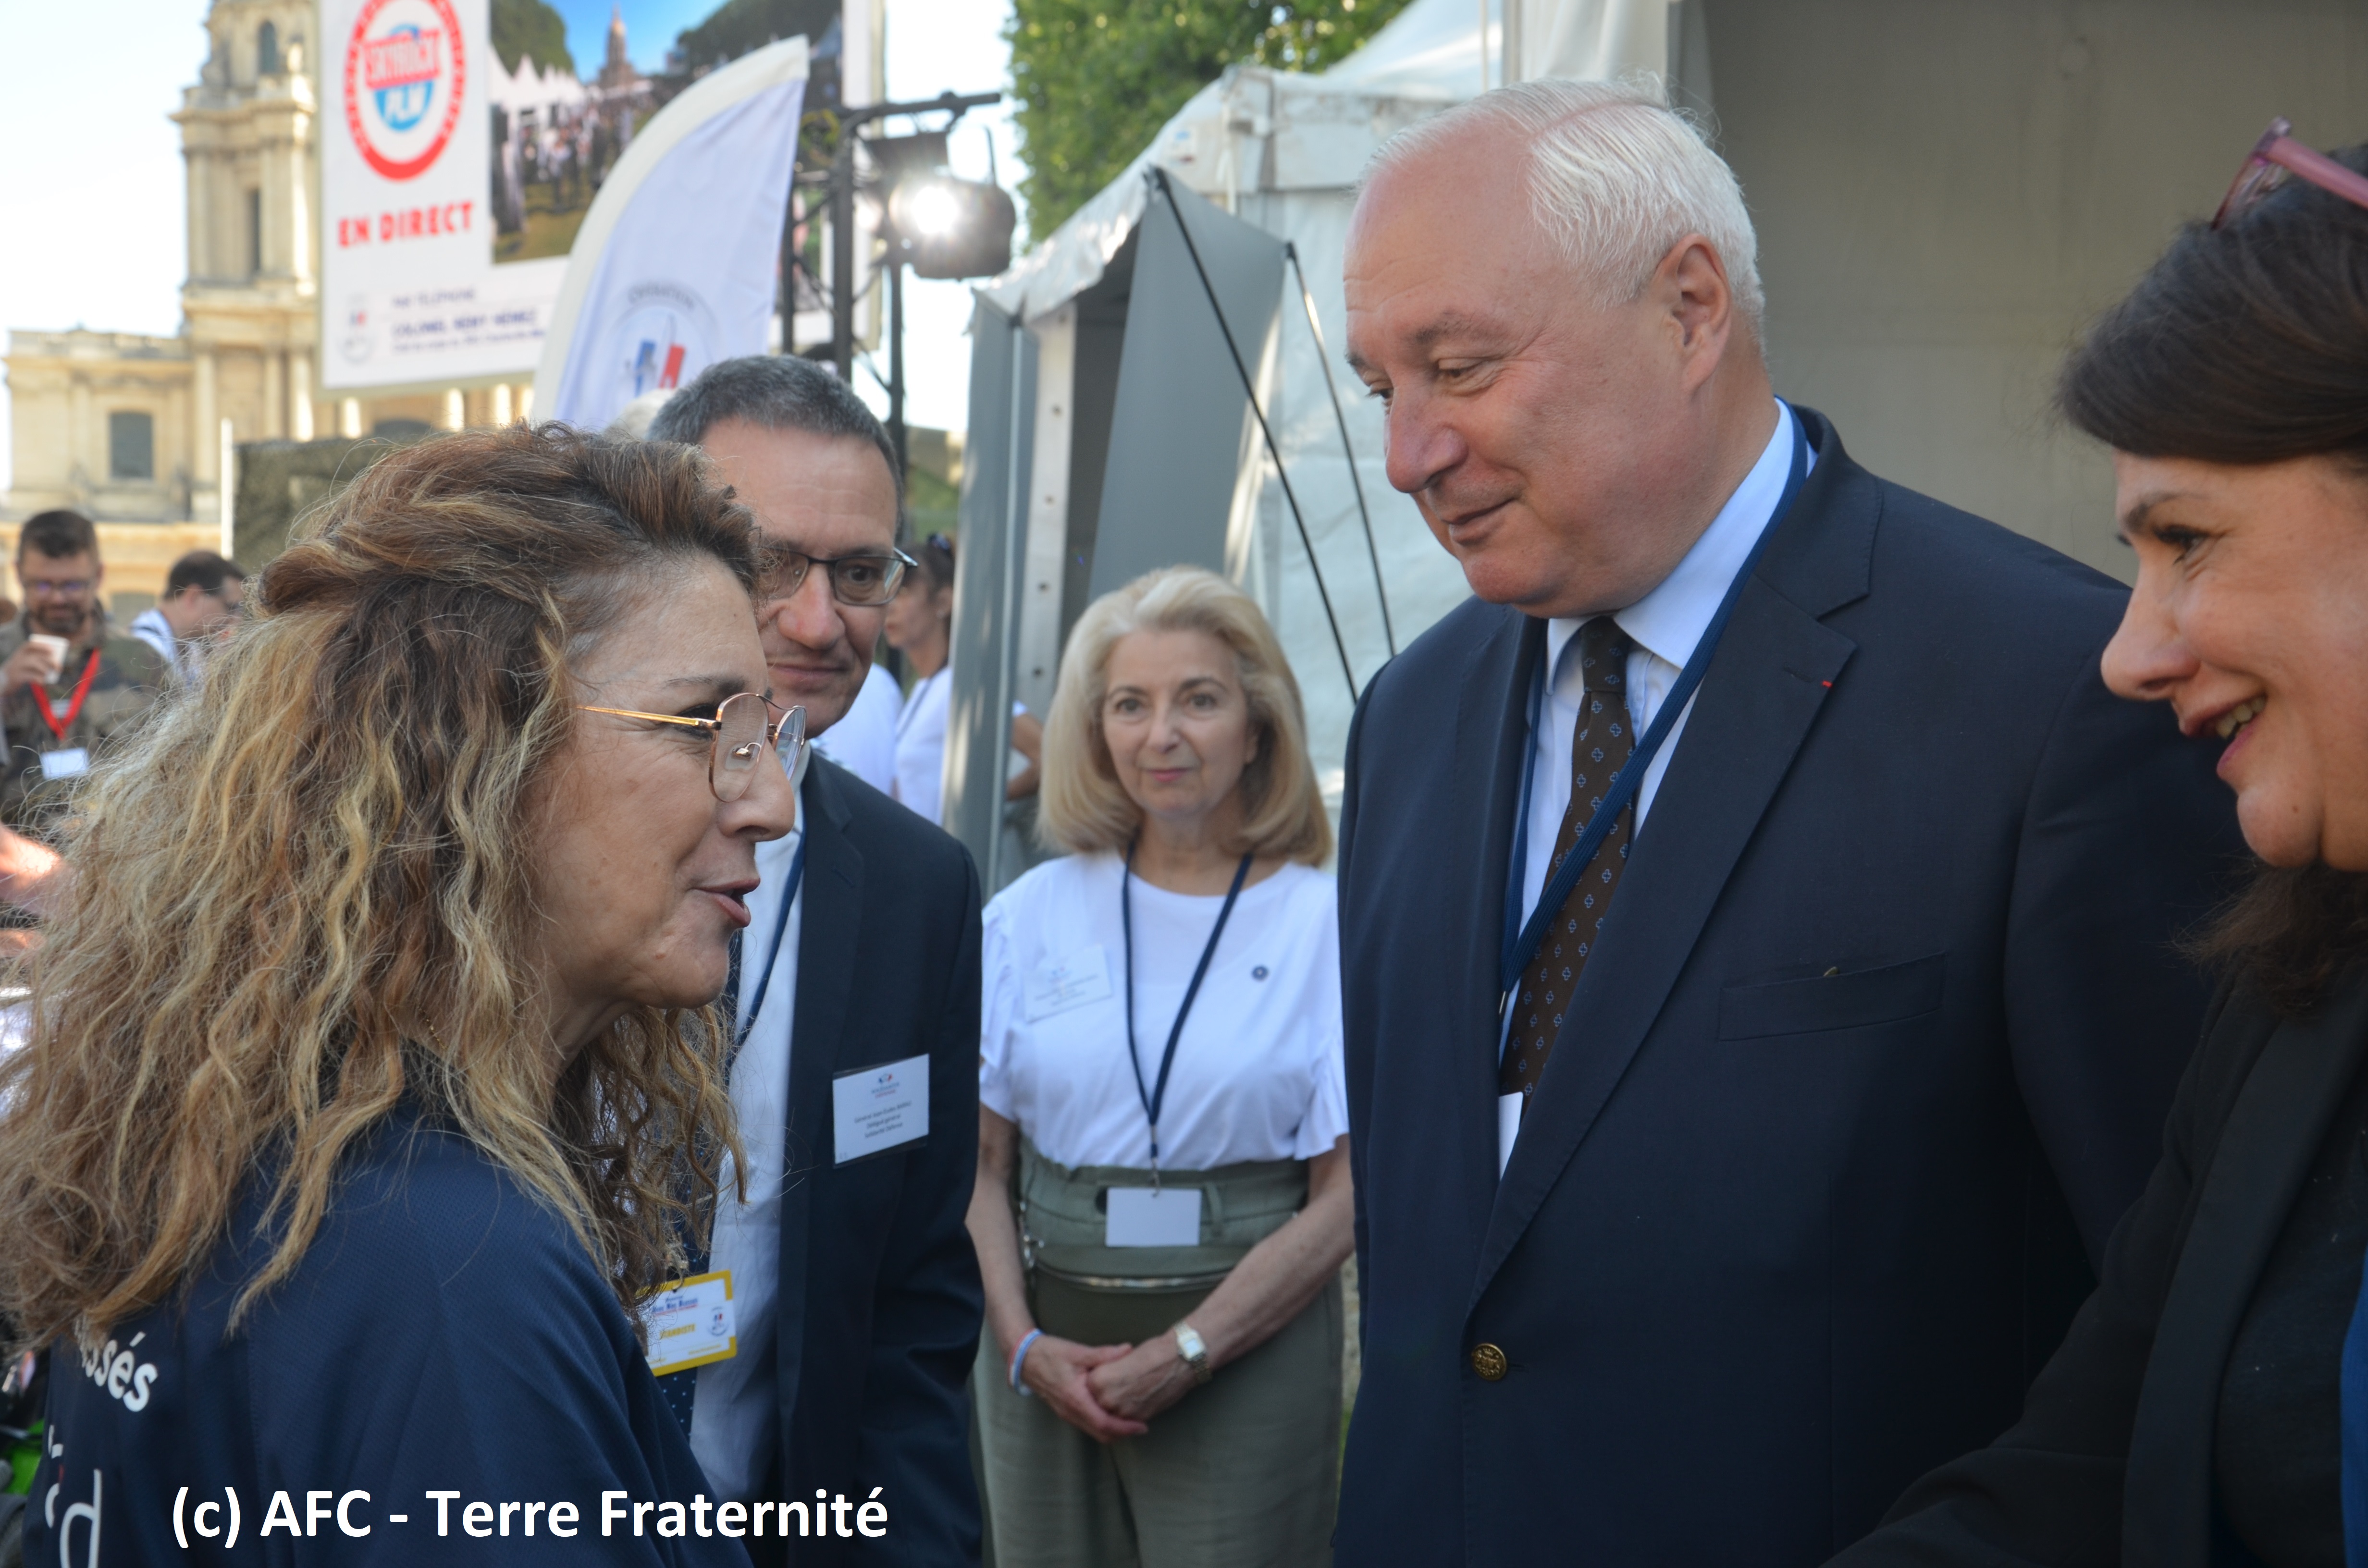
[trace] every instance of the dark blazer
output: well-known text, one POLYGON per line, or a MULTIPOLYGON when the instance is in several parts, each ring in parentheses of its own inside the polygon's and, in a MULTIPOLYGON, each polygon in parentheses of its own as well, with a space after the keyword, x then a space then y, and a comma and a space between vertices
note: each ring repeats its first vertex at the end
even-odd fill
POLYGON ((983 1290, 964 1218, 976 1176, 981 893, 968 852, 951 836, 816 753, 802 787, 802 815, 807 841, 791 1070, 777 1369, 782 1430, 776 1497, 811 1497, 818 1487, 862 1503, 876 1486, 891 1513, 885 1538, 791 1540, 792 1562, 976 1563, 982 1527, 969 1456, 967 1385, 983 1319, 983 1290), (839 1165, 833 1151, 832 1079, 842 1072, 926 1053, 931 1058, 927 1139, 839 1165))
POLYGON ((2098 671, 2125 595, 2116 584, 2038 545, 1868 474, 1821 416, 1801 410, 1820 460, 1744 590, 1640 835, 1504 1178, 1497 1177, 1497 1004, 1504 888, 1542 621, 1474 600, 1453 611, 1375 678, 1352 724, 1338 864, 1346 1042, 1362 1304, 1362 1383, 1349 1439, 1336 1554, 1343 1563, 1814 1564, 1867 1531, 1915 1475, 2001 1431, 2090 1285, 2089 1263, 2143 1184, 2207 993, 2166 941, 2214 902, 2238 842, 2227 793, 2164 712, 2114 700, 2098 671), (1486 1342, 1510 1360, 1501 1381, 1478 1377, 1472 1352, 1486 1342))
POLYGON ((2230 1350, 2268 1259, 2368 1047, 2368 977, 2355 976, 2310 1020, 2286 1022, 2242 994, 2218 1006, 2169 1119, 2162 1157, 2142 1198, 2113 1238, 2099 1287, 2032 1391, 2021 1422, 1988 1448, 1956 1460, 1918 1483, 1893 1511, 1891 1523, 1839 1560, 1852 1568, 1891 1564, 2129 1564, 2133 1568, 2206 1568, 2214 1562, 2214 1426, 2230 1350))

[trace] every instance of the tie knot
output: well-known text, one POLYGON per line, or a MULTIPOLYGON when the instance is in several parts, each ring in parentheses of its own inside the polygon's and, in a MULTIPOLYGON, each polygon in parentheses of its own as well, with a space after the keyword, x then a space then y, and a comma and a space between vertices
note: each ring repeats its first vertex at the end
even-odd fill
POLYGON ((1599 616, 1582 624, 1577 638, 1583 686, 1588 691, 1623 691, 1627 660, 1634 644, 1611 616, 1599 616))

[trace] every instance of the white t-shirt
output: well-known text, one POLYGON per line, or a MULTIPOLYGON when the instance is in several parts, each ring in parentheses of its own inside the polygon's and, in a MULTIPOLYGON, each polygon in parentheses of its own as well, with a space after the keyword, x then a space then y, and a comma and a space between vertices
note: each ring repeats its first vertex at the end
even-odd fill
POLYGON ((896 734, 904 700, 900 685, 882 666, 873 665, 848 711, 825 733, 814 738, 813 747, 881 792, 891 793, 895 769, 896 734))
MULTIPOLYGON (((1329 1151, 1348 1129, 1343 1071, 1335 881, 1295 862, 1241 892, 1179 1039, 1161 1111, 1161 1166, 1197 1171, 1241 1162, 1309 1158, 1329 1151)), ((1016 1124, 1048 1158, 1065 1165, 1147 1166, 1150 1128, 1128 1056, 1119 858, 1109 854, 1056 858, 1028 872, 988 904, 985 915, 981 1103, 1016 1124)), ((1170 892, 1132 880, 1136 1032, 1144 1090, 1154 1088, 1168 1034, 1224 899, 1170 892)))
POLYGON ((894 796, 931 824, 940 823, 943 761, 948 724, 951 685, 950 663, 916 684, 906 698, 894 732, 894 796))

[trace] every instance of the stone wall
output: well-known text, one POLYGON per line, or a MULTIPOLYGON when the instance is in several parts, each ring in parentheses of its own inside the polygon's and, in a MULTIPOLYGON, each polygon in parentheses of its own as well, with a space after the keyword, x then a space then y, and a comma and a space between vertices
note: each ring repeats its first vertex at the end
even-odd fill
POLYGON ((293 524, 302 514, 329 498, 397 444, 381 438, 336 437, 306 441, 262 441, 239 444, 233 506, 234 557, 248 572, 255 573, 286 546, 293 524))

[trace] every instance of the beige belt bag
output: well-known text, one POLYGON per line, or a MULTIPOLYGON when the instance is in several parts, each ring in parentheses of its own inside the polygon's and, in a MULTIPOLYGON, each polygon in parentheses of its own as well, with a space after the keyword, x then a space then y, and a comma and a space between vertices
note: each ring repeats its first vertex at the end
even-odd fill
POLYGON ((1200 1244, 1186 1247, 1111 1247, 1104 1244, 1107 1188, 1152 1186, 1149 1169, 1108 1166, 1064 1167, 1047 1159, 1023 1138, 1015 1197, 1031 1310, 1037 1325, 1049 1335, 1087 1344, 1139 1344, 1170 1329, 1211 1293, 1251 1249, 1304 1208, 1308 1190, 1307 1165, 1298 1161, 1248 1162, 1205 1171, 1160 1171, 1160 1186, 1201 1190, 1200 1244))

